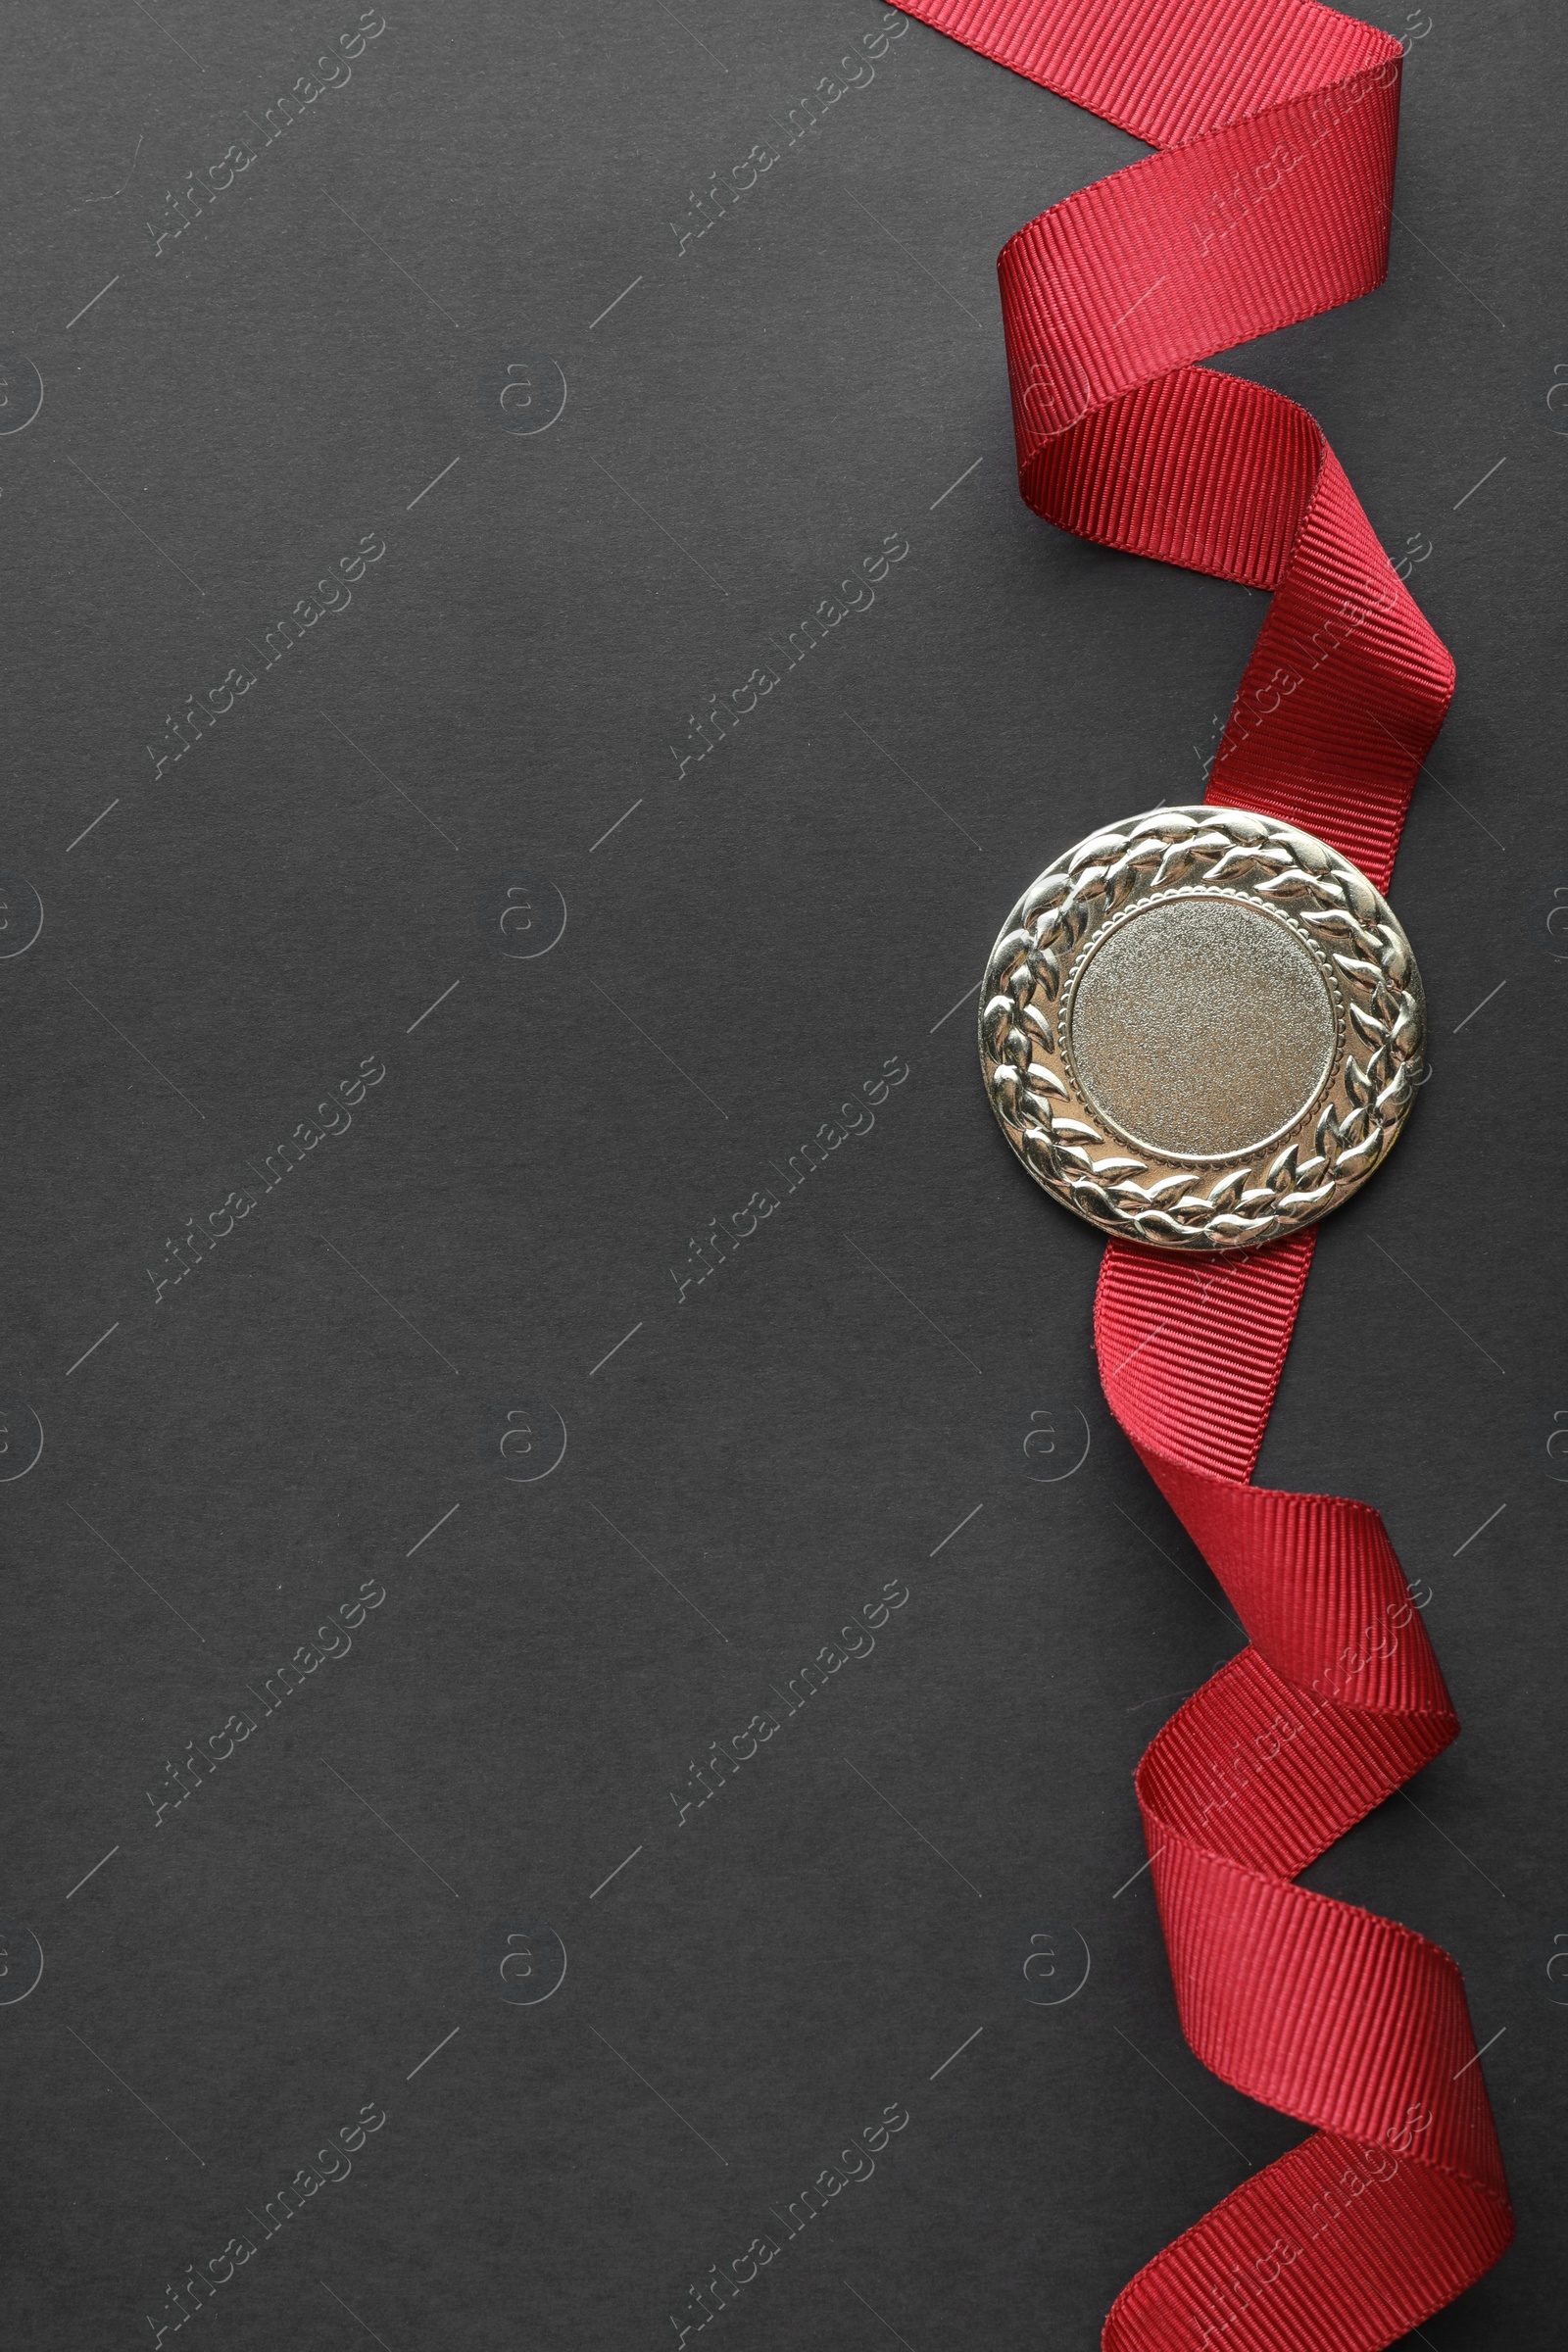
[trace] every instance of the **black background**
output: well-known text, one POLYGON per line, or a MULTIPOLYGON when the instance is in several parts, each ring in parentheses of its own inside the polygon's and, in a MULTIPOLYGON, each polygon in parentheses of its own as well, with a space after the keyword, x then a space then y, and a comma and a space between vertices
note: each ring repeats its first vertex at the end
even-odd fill
MULTIPOLYGON (((259 2250, 188 2325, 214 2349, 670 2344, 669 2315, 890 2105, 909 2123, 714 2326, 739 2347, 1090 2346, 1120 2283, 1299 2128, 1220 2086, 1183 2044, 1143 1857, 1129 1774, 1157 1723, 1239 1641, 1211 1582, 1102 1407, 1089 1345, 1098 1240, 1030 1186, 983 1107, 966 992, 1019 888, 1076 835, 1158 800, 1196 800, 1264 598, 1057 536, 1016 498, 993 256, 1022 220, 1142 152, 1131 139, 913 24, 806 138, 786 115, 884 16, 862 0, 555 8, 394 0, 347 81, 268 141, 264 111, 357 24, 356 7, 36 10, 9 51, 3 526, 9 940, 7 1008, 6 1460, 36 1465, 4 1487, 7 2338, 49 2347, 152 2344, 167 2286, 246 2232, 259 2250), (699 764, 668 749, 888 533, 910 545, 876 593, 699 764), (892 1580, 908 1600, 706 1806, 690 1776, 892 1580), (368 2101, 387 2123, 273 2237, 246 2224, 368 2101), (387 1597, 270 1715, 248 1694, 367 1582, 387 1597), (264 634, 363 540, 385 540, 352 596, 265 667, 264 634), (908 1075, 793 1193, 775 1171, 889 1061, 908 1075), (270 1192, 256 1171, 368 1057, 385 1078, 270 1192), (159 774, 166 716, 247 662, 256 684, 159 774), (781 1205, 702 1283, 689 1245, 770 1185, 781 1205), (177 1806, 166 1771, 240 1709, 258 1728, 177 1806), (180 232, 166 193, 244 140, 256 160, 180 232), (257 1205, 178 1283, 165 1246, 247 1186, 257 1205), (692 197, 762 142, 781 157, 702 237, 692 197), (546 1921, 568 1960, 548 2001, 497 1998, 508 1934, 551 1976, 546 1921)), ((1562 39, 1548 6, 1377 8, 1410 43, 1390 284, 1228 360, 1315 412, 1392 553, 1431 542, 1411 581, 1461 672, 1395 879, 1432 1002, 1434 1076, 1390 1171, 1325 1229, 1259 1476, 1376 1501, 1417 1585, 1466 1733, 1310 1876, 1441 1940, 1464 1975, 1520 2213, 1516 2250, 1420 2339, 1443 2352, 1544 2339, 1563 2291, 1559 2060, 1568 2008, 1546 1963, 1568 1921, 1553 1806, 1563 1727, 1560 1010, 1557 573, 1568 346, 1557 313, 1562 39)))

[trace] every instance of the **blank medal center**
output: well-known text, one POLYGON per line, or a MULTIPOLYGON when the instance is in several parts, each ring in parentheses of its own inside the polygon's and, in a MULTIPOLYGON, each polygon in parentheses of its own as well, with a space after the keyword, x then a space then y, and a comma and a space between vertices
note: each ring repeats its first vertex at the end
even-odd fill
POLYGON ((1267 1141, 1307 1109, 1331 1071, 1337 1024, 1327 983, 1310 952, 1273 917, 1228 898, 1161 900, 1136 912, 1093 949, 1075 988, 1070 1033, 1073 1063, 1090 1103, 1127 1137, 1165 1153, 1190 1156, 1237 1155, 1267 1141))

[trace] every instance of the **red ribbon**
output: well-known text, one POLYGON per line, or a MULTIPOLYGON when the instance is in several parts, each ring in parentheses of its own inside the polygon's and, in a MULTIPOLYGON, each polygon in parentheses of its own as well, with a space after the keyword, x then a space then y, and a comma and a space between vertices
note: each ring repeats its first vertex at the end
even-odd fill
MULTIPOLYGON (((1098 1289, 1096 1346, 1110 1406, 1244 1620, 1250 1644, 1177 1713, 1144 1754, 1136 1780, 1184 2030, 1196 2053, 1227 2082, 1316 2129, 1147 2264, 1114 2303, 1103 2335, 1112 2352, 1377 2352, 1452 2299, 1495 2262, 1514 2232, 1504 2176, 1458 1967, 1412 1931, 1294 1884, 1297 1874, 1449 1742, 1459 1725, 1382 1519, 1362 1502, 1259 1490, 1250 1481, 1316 1239, 1311 1231, 1231 1258, 1196 1258, 1110 1241, 1098 1289)), ((1197 365, 1219 351, 1369 291, 1386 275, 1402 52, 1391 37, 1307 0, 904 0, 907 13, 1120 125, 1158 151, 1059 204, 1013 235, 998 261, 1023 497, 1043 516, 1089 539, 1274 591, 1213 764, 1208 800, 1299 823, 1343 851, 1386 889, 1411 789, 1452 693, 1452 662, 1396 576, 1316 422, 1283 395, 1197 365)))

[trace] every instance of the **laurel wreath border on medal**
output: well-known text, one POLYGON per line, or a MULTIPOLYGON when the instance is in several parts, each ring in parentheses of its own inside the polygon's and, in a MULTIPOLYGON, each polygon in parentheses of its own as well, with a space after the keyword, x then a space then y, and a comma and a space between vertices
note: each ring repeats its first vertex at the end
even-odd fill
POLYGON ((1384 898, 1348 858, 1301 829, 1250 812, 1189 805, 1157 808, 1087 837, 1045 870, 1018 901, 988 961, 980 1019, 980 1055, 990 1100, 1014 1152, 1045 1190, 1104 1230, 1172 1250, 1251 1247, 1297 1230, 1344 1202, 1386 1157, 1400 1130, 1422 1077, 1425 1032, 1424 995, 1410 943, 1384 898), (1313 1099, 1268 1143, 1290 1138, 1264 1161, 1256 1145, 1232 1153, 1184 1154, 1126 1145, 1079 1086, 1064 1037, 1073 982, 1091 946, 1112 921, 1155 900, 1199 892, 1269 910, 1311 950, 1335 1003, 1338 1043, 1330 1067, 1313 1099))

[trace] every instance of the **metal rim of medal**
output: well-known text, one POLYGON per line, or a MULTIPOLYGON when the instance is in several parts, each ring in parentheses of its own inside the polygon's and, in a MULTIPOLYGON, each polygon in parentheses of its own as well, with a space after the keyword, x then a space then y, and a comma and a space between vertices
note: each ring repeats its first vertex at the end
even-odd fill
POLYGON ((1386 1157, 1401 1129, 1423 1076, 1426 1007, 1411 943, 1382 895, 1348 858, 1302 829, 1256 813, 1197 805, 1160 808, 1095 832, 1054 860, 1019 898, 993 950, 982 989, 980 1054, 989 1099, 1016 1155, 1045 1191, 1103 1230, 1168 1250, 1252 1248, 1300 1229, 1348 1200, 1386 1157), (1334 1005, 1337 1043, 1319 1088, 1266 1147, 1200 1153, 1130 1144, 1088 1094, 1073 1064, 1070 1030, 1074 981, 1108 926, 1163 899, 1199 893, 1269 911, 1312 954, 1334 1005))

